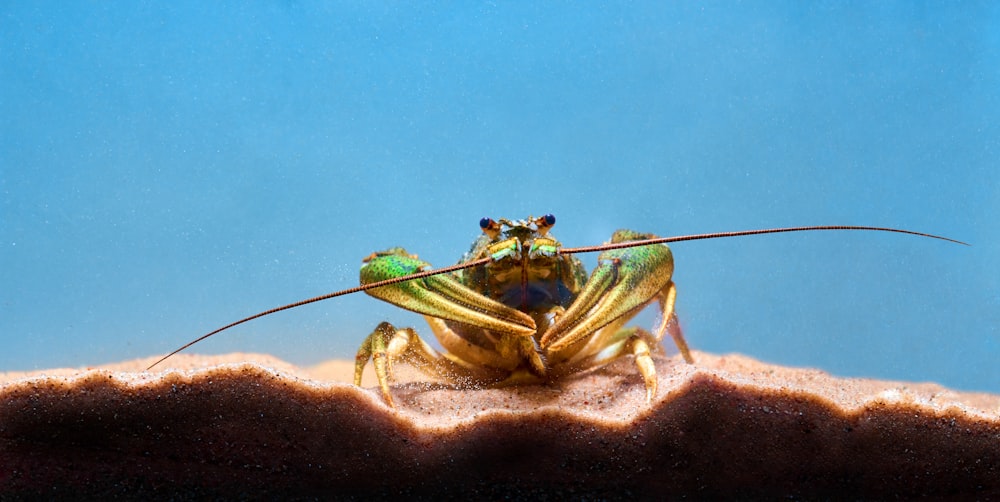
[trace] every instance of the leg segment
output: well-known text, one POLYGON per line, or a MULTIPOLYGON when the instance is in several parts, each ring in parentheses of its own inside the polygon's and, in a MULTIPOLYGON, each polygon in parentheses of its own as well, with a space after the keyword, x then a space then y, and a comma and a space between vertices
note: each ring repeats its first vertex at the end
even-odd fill
POLYGON ((679 351, 687 363, 691 364, 694 362, 685 339, 681 330, 678 319, 674 310, 674 306, 677 294, 675 284, 671 280, 668 285, 656 295, 660 306, 660 323, 655 330, 655 340, 658 342, 662 340, 666 332, 669 332, 673 340, 679 351))

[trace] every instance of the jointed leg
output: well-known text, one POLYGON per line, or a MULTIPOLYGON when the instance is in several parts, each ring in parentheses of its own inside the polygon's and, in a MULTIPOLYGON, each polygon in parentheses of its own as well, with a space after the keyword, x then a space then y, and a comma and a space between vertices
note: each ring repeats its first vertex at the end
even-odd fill
POLYGON ((571 371, 578 371, 589 368, 601 366, 625 355, 633 355, 639 371, 643 378, 646 389, 646 400, 648 404, 656 394, 657 386, 657 376, 651 353, 657 350, 659 345, 656 339, 650 332, 638 327, 628 327, 619 329, 615 327, 610 328, 616 330, 603 349, 591 356, 581 360, 573 364, 571 371))
POLYGON ((388 322, 381 322, 364 341, 356 355, 354 384, 360 386, 364 369, 369 359, 372 360, 377 380, 384 399, 390 407, 395 407, 389 389, 389 381, 392 376, 392 365, 398 361, 404 361, 412 364, 422 371, 453 381, 473 376, 473 372, 459 363, 441 354, 419 337, 413 328, 396 328, 388 322))
POLYGON ((372 360, 375 373, 385 401, 391 407, 395 407, 388 387, 388 381, 391 374, 392 361, 397 358, 401 352, 400 345, 405 349, 405 345, 409 342, 409 338, 412 330, 398 330, 387 322, 382 322, 375 329, 363 342, 356 355, 354 384, 360 387, 364 369, 369 359, 372 360), (393 349, 390 353, 389 347, 393 349))
POLYGON ((639 336, 633 335, 626 344, 626 349, 634 355, 636 363, 645 383, 646 389, 646 400, 647 404, 651 402, 656 393, 658 381, 654 364, 650 352, 650 348, 646 341, 639 336))
POLYGON ((677 294, 675 285, 672 280, 666 287, 657 294, 657 297, 661 311, 661 320, 659 325, 655 330, 655 338, 657 342, 662 340, 666 332, 669 332, 675 344, 678 348, 685 361, 690 364, 694 362, 682 333, 676 314, 674 310, 674 306, 677 294))

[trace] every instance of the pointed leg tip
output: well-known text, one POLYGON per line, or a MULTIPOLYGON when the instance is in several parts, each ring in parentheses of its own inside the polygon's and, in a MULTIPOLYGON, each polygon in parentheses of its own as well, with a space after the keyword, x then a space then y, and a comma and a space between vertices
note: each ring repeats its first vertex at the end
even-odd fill
POLYGON ((386 405, 390 408, 395 409, 396 407, 394 403, 394 401, 391 395, 387 392, 383 392, 383 398, 386 405))

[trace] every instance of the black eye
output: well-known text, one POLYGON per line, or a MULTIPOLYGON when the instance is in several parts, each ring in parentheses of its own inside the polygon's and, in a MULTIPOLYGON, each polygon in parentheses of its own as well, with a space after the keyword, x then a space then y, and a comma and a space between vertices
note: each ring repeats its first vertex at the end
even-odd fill
POLYGON ((484 217, 479 222, 481 229, 485 229, 489 228, 493 225, 493 221, 491 218, 485 217, 484 217))
POLYGON ((543 216, 546 225, 550 226, 554 225, 554 224, 556 220, 554 215, 550 214, 545 214, 547 215, 543 216))

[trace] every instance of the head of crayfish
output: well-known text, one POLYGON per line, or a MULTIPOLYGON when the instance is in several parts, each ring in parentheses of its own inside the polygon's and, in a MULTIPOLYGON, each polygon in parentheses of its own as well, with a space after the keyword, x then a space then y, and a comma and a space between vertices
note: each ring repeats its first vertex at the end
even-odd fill
POLYGON ((560 254, 561 243, 548 234, 556 220, 552 214, 520 220, 482 218, 479 223, 483 234, 474 244, 465 260, 469 261, 488 257, 491 261, 484 266, 468 270, 464 275, 467 285, 487 296, 527 313, 549 312, 553 307, 568 305, 585 280, 585 271, 579 261, 571 256, 560 254))

